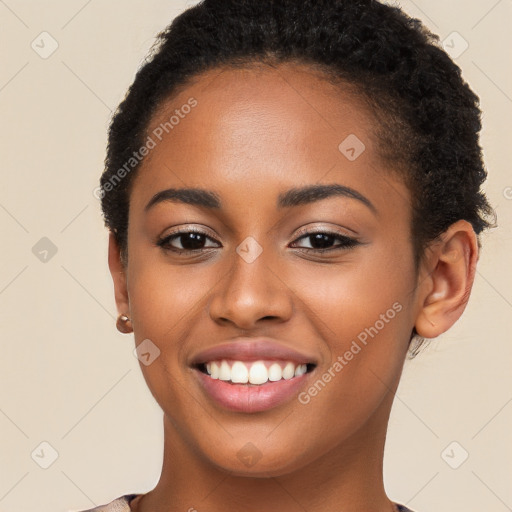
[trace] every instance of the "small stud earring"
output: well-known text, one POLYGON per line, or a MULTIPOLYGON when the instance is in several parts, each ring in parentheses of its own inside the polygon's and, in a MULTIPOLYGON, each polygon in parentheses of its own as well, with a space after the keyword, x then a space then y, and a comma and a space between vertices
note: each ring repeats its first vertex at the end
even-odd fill
POLYGON ((117 319, 116 323, 116 327, 118 331, 124 334, 127 334, 133 332, 133 329, 129 317, 123 314, 120 314, 117 319))

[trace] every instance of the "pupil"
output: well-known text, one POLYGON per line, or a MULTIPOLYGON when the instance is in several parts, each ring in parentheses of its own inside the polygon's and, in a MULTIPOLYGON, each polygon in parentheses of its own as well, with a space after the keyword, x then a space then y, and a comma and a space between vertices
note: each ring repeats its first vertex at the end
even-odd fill
MULTIPOLYGON (((194 233, 192 232, 181 236, 181 242, 184 249, 190 250, 199 249, 203 247, 204 241, 204 235, 199 233, 194 233)), ((320 248, 318 249, 326 248, 332 245, 334 236, 330 235, 321 233, 316 233, 318 234, 310 235, 310 239, 314 242, 311 245, 315 248, 320 248)))
POLYGON ((200 240, 205 237, 203 234, 197 233, 189 233, 186 235, 181 235, 181 242, 184 249, 192 250, 196 249, 200 249, 204 243, 204 240, 200 240))
POLYGON ((316 242, 311 244, 314 248, 325 248, 331 245, 332 245, 333 237, 334 236, 326 234, 320 233, 316 233, 318 234, 311 235, 311 237, 316 242))

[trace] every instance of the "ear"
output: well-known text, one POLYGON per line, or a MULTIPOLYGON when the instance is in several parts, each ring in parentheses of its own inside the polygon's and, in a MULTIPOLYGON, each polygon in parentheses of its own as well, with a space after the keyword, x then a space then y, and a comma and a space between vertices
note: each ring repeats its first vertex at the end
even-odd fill
POLYGON ((428 254, 426 258, 428 270, 420 282, 420 307, 415 324, 415 329, 419 336, 426 338, 435 338, 449 329, 461 316, 468 302, 474 280, 478 258, 478 244, 475 233, 470 223, 464 220, 459 220, 450 226, 428 250, 428 254))
POLYGON ((109 235, 108 256, 108 263, 114 286, 115 299, 117 308, 119 314, 124 314, 129 316, 129 300, 125 268, 121 259, 120 249, 113 233, 111 231, 109 235))

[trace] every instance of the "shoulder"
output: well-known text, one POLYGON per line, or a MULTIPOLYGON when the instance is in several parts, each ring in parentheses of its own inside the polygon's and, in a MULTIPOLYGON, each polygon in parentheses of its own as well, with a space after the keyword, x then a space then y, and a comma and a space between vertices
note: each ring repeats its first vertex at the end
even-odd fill
POLYGON ((403 505, 396 503, 397 508, 398 512, 413 512, 413 511, 403 505))
POLYGON ((92 509, 77 511, 75 512, 130 512, 130 502, 136 497, 140 495, 136 494, 129 494, 120 497, 107 504, 96 507, 92 509))

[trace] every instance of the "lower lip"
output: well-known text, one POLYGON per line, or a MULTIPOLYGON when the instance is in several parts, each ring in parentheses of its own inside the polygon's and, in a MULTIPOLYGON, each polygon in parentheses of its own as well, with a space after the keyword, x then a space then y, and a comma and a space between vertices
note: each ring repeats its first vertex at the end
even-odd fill
POLYGON ((217 379, 213 379, 206 374, 197 369, 193 369, 203 387, 212 399, 225 408, 233 411, 249 413, 264 411, 275 407, 287 401, 299 391, 304 385, 308 377, 311 372, 289 379, 283 379, 274 382, 269 381, 265 384, 260 385, 234 384, 217 379))

